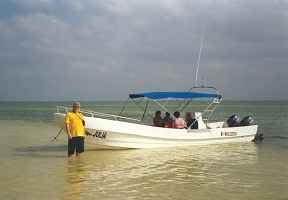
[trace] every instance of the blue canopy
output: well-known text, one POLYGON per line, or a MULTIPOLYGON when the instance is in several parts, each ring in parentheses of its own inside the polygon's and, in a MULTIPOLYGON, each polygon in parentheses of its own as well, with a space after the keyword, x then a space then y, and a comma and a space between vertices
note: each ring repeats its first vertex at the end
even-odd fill
POLYGON ((138 98, 142 98, 144 97, 152 99, 170 99, 168 98, 175 99, 188 99, 207 98, 216 98, 220 99, 223 97, 219 94, 215 93, 211 93, 193 92, 149 92, 147 93, 142 93, 130 94, 129 97, 133 99, 138 98))

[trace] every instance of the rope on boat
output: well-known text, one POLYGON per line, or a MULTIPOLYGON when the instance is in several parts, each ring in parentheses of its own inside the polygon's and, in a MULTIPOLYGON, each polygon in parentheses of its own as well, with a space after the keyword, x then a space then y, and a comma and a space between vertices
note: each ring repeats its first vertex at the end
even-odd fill
POLYGON ((58 132, 56 136, 51 139, 50 142, 56 141, 58 136, 60 135, 63 130, 63 128, 61 128, 58 132))
POLYGON ((49 144, 57 140, 58 136, 60 135, 64 128, 61 128, 58 132, 56 136, 55 136, 49 141, 44 145, 43 144, 43 148, 47 147, 49 144))

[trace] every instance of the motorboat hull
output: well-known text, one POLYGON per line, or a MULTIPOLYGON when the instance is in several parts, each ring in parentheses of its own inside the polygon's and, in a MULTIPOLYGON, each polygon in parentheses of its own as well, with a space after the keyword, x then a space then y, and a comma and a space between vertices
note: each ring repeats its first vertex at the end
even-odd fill
MULTIPOLYGON (((91 134, 86 137, 86 143, 94 149, 124 149, 153 148, 168 147, 192 145, 198 145, 243 142, 251 142, 256 135, 258 126, 257 125, 233 127, 217 127, 213 124, 212 128, 200 129, 177 129, 156 127, 152 126, 128 122, 94 117, 84 117, 87 131, 91 134)), ((61 113, 55 113, 55 121, 59 127, 63 127, 65 114, 61 113)), ((215 124, 222 124, 224 123, 218 122, 215 124)))

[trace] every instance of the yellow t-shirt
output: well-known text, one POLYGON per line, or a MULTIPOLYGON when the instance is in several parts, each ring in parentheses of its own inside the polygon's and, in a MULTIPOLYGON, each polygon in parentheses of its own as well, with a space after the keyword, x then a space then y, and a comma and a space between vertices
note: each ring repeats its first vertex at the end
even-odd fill
POLYGON ((83 124, 82 125, 83 116, 82 114, 78 112, 76 113, 72 112, 68 112, 66 115, 65 120, 65 124, 68 124, 70 128, 70 132, 73 138, 74 137, 81 136, 85 137, 85 128, 83 124))

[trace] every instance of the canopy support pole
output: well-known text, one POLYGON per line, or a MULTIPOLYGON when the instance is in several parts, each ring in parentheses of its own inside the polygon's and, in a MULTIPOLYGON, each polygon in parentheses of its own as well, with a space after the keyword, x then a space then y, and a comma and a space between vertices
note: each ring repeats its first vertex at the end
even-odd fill
MULTIPOLYGON (((133 98, 132 101, 132 102, 137 106, 144 112, 145 111, 145 107, 143 108, 140 104, 135 101, 134 100, 133 98)), ((146 114, 147 112, 150 116, 151 114, 151 117, 153 117, 153 113, 152 115, 148 110, 148 113, 146 109, 146 114)), ((148 102, 148 99, 147 100, 148 102)))
POLYGON ((191 99, 190 101, 187 101, 184 105, 179 108, 179 109, 182 113, 183 111, 191 102, 191 99))
POLYGON ((157 106, 160 106, 164 111, 169 112, 169 110, 157 101, 156 100, 152 100, 157 104, 159 105, 157 106))
POLYGON ((208 105, 205 109, 203 113, 203 115, 205 114, 207 115, 205 121, 206 119, 206 124, 207 124, 214 113, 216 109, 218 104, 220 103, 221 99, 220 99, 217 101, 216 102, 214 98, 208 105))
POLYGON ((129 100, 129 97, 124 103, 121 110, 118 115, 122 115, 123 111, 125 110, 129 100))
POLYGON ((146 100, 146 103, 144 111, 142 116, 141 120, 142 122, 144 118, 147 111, 148 106, 149 102, 150 101, 146 100))

